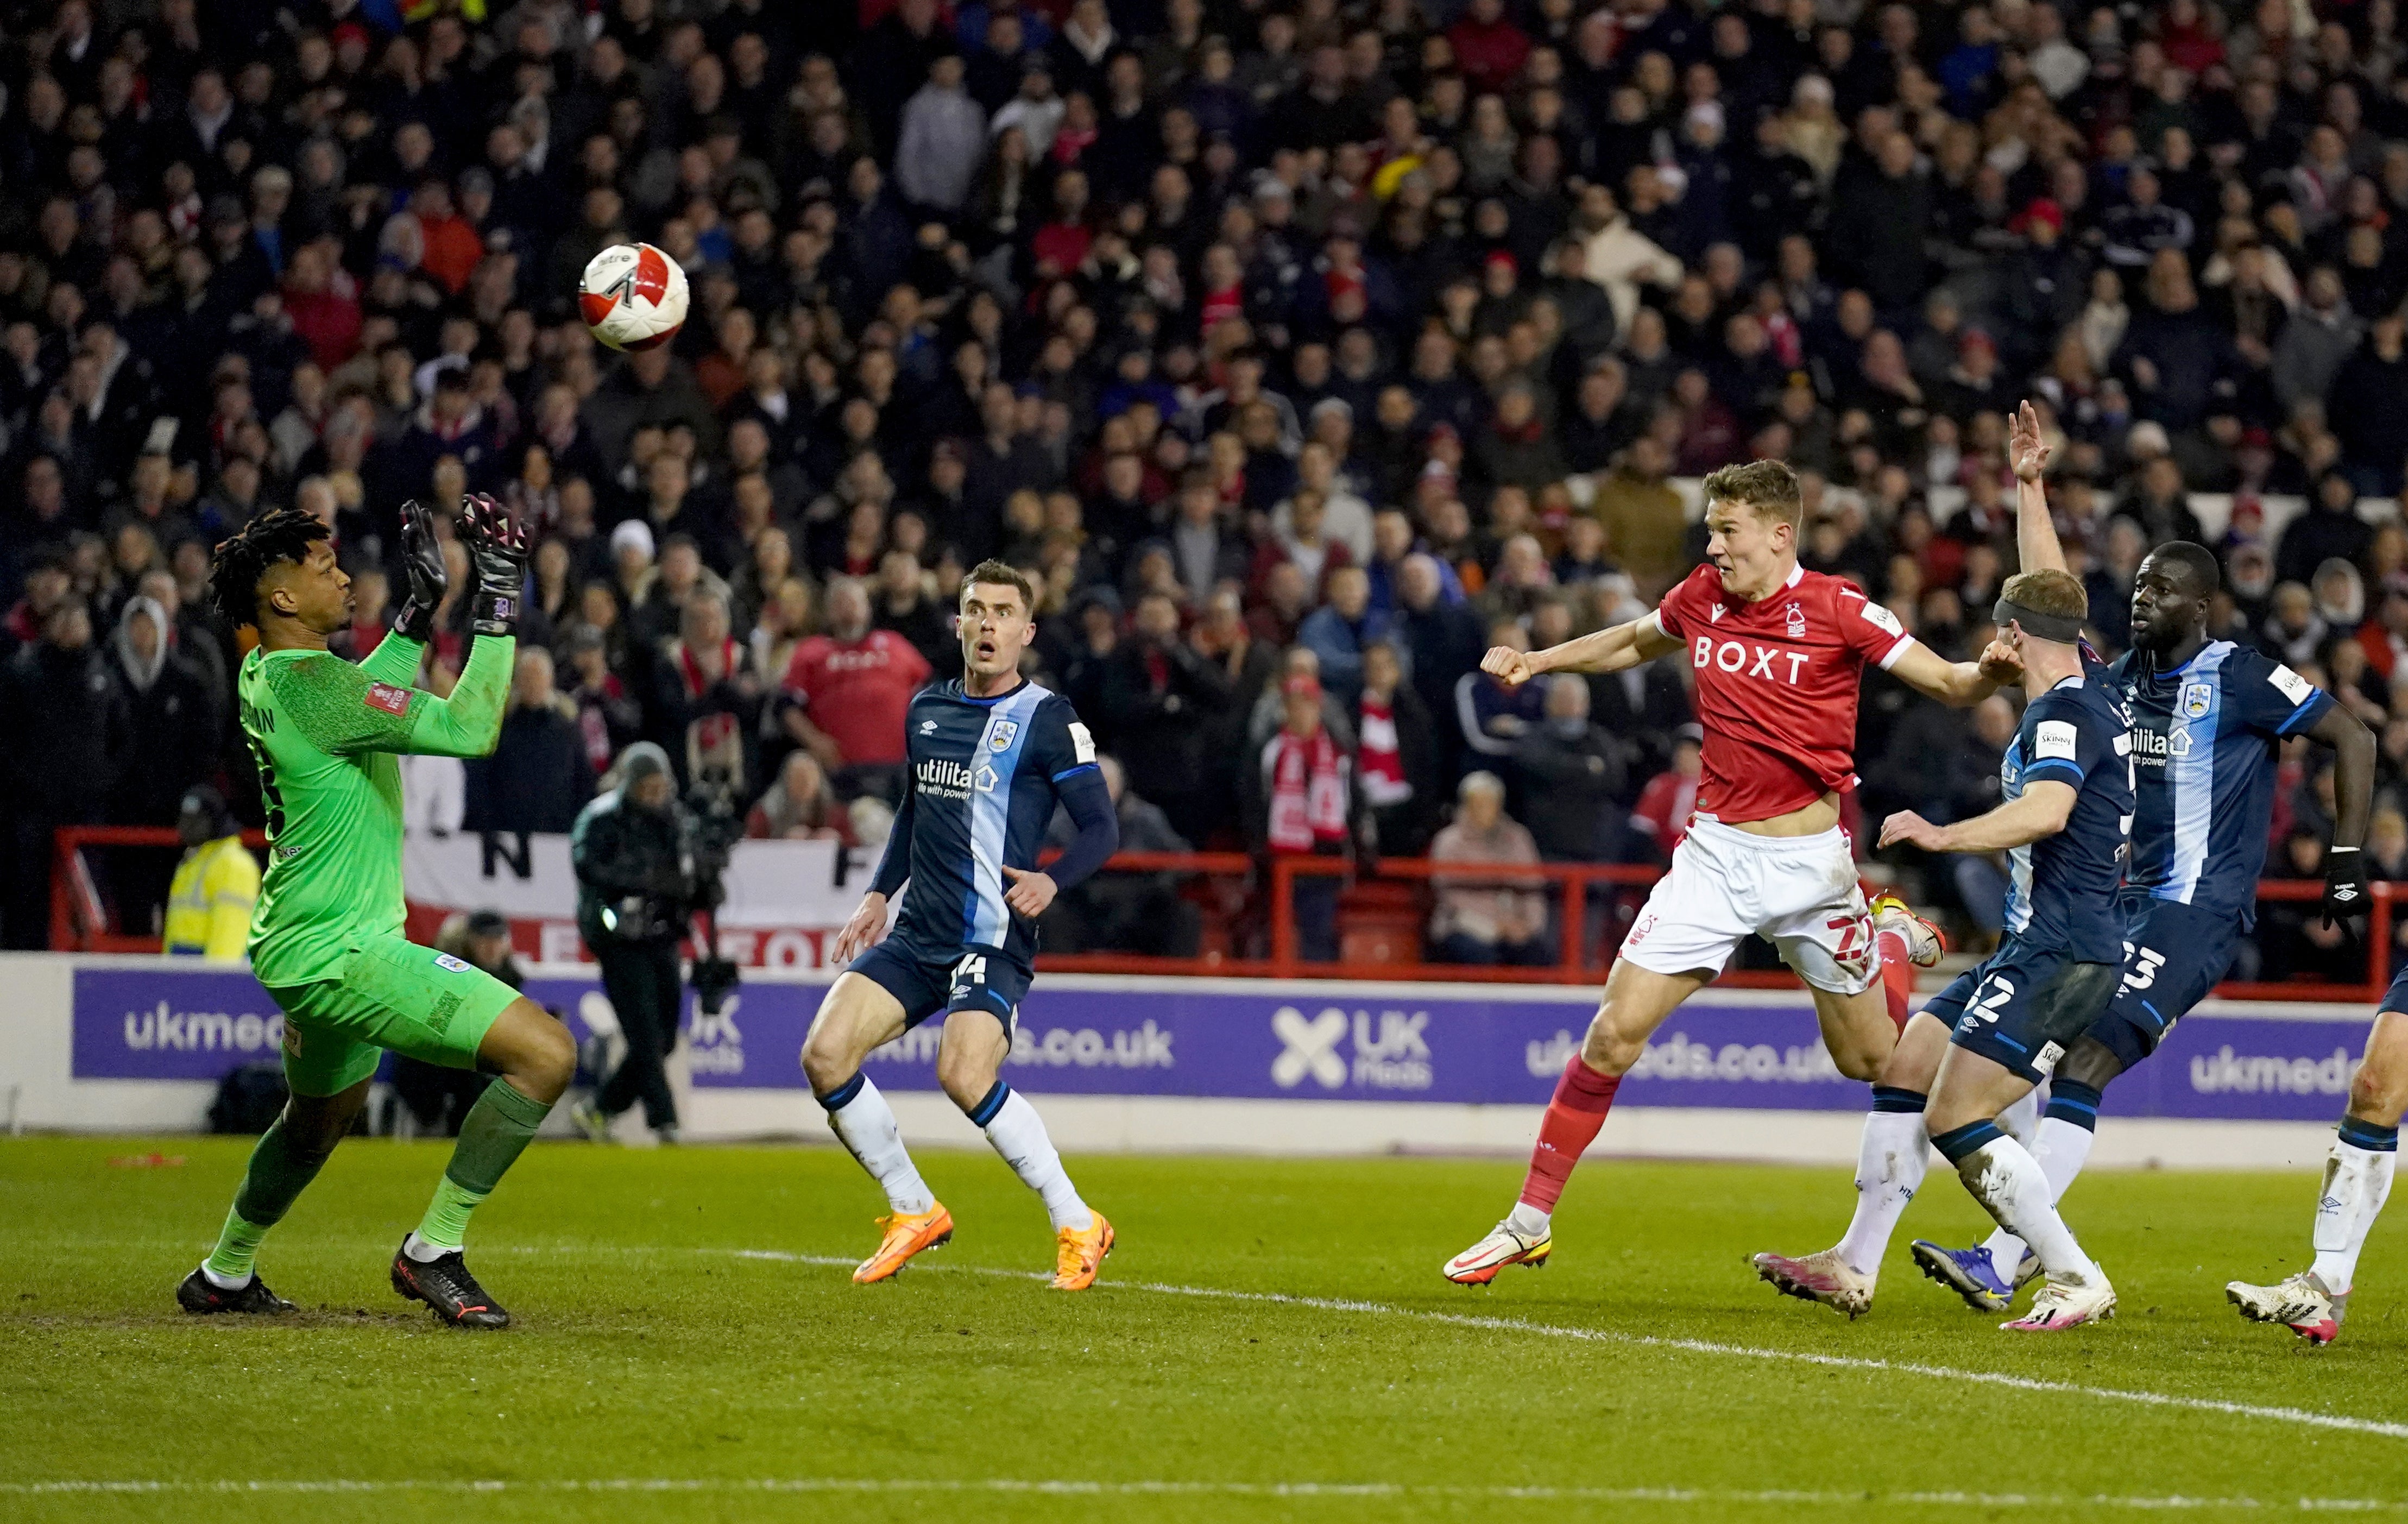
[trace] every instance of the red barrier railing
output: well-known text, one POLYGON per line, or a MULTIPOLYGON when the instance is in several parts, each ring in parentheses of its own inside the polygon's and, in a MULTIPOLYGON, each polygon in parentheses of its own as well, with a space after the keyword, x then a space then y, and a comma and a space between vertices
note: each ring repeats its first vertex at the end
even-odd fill
MULTIPOLYGON (((1635 891, 1652 886, 1664 870, 1651 866, 1587 864, 1486 864, 1388 858, 1358 880, 1354 864, 1338 857, 1283 855, 1264 860, 1240 853, 1130 853, 1112 857, 1106 871, 1170 872, 1240 882, 1268 896, 1249 906, 1254 925, 1267 927, 1267 957, 1223 954, 1181 958, 1125 953, 1047 954, 1038 960, 1040 970, 1096 973, 1482 983, 1588 985, 1599 983, 1620 940, 1609 934, 1596 962, 1589 959, 1585 942, 1592 884, 1635 891), (1360 884, 1447 880, 1482 887, 1508 883, 1551 885, 1558 891, 1556 961, 1543 966, 1480 967, 1427 962, 1417 956, 1342 961, 1322 963, 1301 958, 1293 909, 1298 877, 1354 879, 1360 884)), ((60 951, 156 953, 160 940, 112 930, 82 862, 83 848, 99 846, 175 847, 176 832, 161 827, 69 827, 55 833, 50 948, 60 951)), ((2222 998, 2375 1003, 2388 985, 2394 903, 2403 885, 2372 883, 2364 952, 2364 983, 2229 981, 2215 991, 2222 998)), ((2320 881, 2266 880, 2258 884, 2260 901, 2312 902, 2322 897, 2320 881)), ((1718 983, 1727 988, 1797 988, 1798 981, 1784 970, 1727 971, 1718 983)), ((261 832, 244 832, 245 844, 265 848, 261 832)), ((1412 945, 1418 955, 1420 904, 1412 945)))

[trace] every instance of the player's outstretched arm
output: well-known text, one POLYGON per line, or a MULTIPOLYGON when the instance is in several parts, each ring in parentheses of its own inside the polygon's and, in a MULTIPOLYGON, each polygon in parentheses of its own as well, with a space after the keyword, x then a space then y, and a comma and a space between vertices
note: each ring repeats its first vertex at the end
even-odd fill
POLYGON ((497 742, 510 684, 515 657, 515 638, 480 636, 474 642, 462 674, 449 699, 420 692, 411 696, 408 732, 402 745, 376 748, 415 755, 480 757, 491 754, 497 742))
POLYGON ((1481 661, 1483 670, 1513 687, 1547 672, 1604 673, 1626 669, 1678 650, 1682 641, 1666 633, 1653 611, 1641 618, 1533 653, 1513 652, 1510 647, 1493 647, 1481 661))
POLYGON ((2335 819, 2328 855, 2322 913, 2325 925, 2367 913, 2368 907, 2361 847, 2369 819, 2377 756, 2377 740, 2364 723, 2337 704, 2330 707, 2307 734, 2335 751, 2334 785, 2335 819))
POLYGON ((916 789, 907 774, 905 797, 894 818, 882 857, 868 890, 838 938, 829 956, 832 963, 843 964, 880 941, 885 933, 890 898, 908 881, 916 808, 916 789))
POLYGON ((2021 681, 2021 658, 2004 642, 1993 640, 1976 662, 1950 662, 1918 641, 1909 645, 1889 669, 1893 675, 1919 692, 1951 707, 1963 708, 1978 704, 2002 686, 2021 681))
POLYGON ((2040 418, 2032 403, 2026 399, 2010 417, 2009 458, 2017 479, 2017 544, 2021 570, 2068 569, 2061 544, 2055 529, 2042 479, 2052 450, 2042 440, 2040 418))
POLYGON ((1913 812, 1895 812, 1884 822, 1879 846, 1903 842, 1934 852, 1978 854, 2018 848, 2063 830, 2079 795, 2074 785, 2053 780, 2029 781, 2023 795, 1971 820, 1938 827, 1913 812))

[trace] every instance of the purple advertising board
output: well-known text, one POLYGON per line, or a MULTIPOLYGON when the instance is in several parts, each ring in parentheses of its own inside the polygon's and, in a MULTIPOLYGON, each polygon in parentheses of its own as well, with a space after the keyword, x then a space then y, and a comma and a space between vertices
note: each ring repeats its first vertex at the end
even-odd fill
MULTIPOLYGON (((1588 991, 1511 992, 1432 985, 1042 978, 1024 1004, 1006 1077, 1032 1093, 1517 1104, 1542 1104, 1594 1009, 1588 991)), ((2107 1114, 2167 1117, 2329 1121, 2340 1114, 2369 1016, 2353 1007, 2212 1005, 2177 1025, 2157 1056, 2109 1090, 2107 1114)), ((78 969, 74 978, 72 1071, 77 1079, 215 1080, 237 1065, 276 1056, 282 1016, 249 975, 165 962, 78 969)), ((1708 991, 1682 1009, 1655 1037, 1619 1092, 1620 1105, 1855 1111, 1866 1106, 1866 1086, 1840 1077, 1818 1040, 1811 1007, 1801 996, 1708 991)), ((825 985, 749 980, 717 1016, 683 1015, 688 1059, 697 1087, 800 1088, 799 1048, 825 985)), ((873 1054, 868 1071, 885 1088, 933 1090, 938 1026, 930 1023, 873 1054)), ((609 1018, 607 999, 592 976, 530 979, 526 993, 563 1013, 581 1036, 609 1018)))

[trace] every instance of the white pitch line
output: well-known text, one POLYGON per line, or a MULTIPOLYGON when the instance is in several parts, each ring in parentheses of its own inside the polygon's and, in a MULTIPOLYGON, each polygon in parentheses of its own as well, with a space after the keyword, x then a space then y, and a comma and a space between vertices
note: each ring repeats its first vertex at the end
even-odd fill
POLYGON ((2380 1499, 2141 1496, 1907 1491, 1632 1488, 1372 1483, 982 1478, 964 1479, 792 1477, 791 1478, 383 1479, 68 1480, 0 1484, 0 1496, 30 1497, 177 1494, 327 1495, 411 1492, 468 1495, 517 1493, 770 1493, 827 1494, 926 1493, 1112 1497, 1197 1496, 1285 1500, 1439 1499, 1627 1503, 1952 1507, 2007 1509, 2114 1508, 2156 1511, 2258 1509, 2383 1513, 2408 1511, 2408 1503, 2380 1499))
MULTIPOLYGON (((1693 1339, 1633 1334, 1606 1330, 1536 1323, 1518 1319, 1405 1308, 1385 1303, 1145 1282, 1114 1281, 1098 1284, 1155 1294, 1397 1317, 1484 1330, 1880 1373, 1906 1374, 1994 1386, 2020 1391, 2053 1393, 2302 1425, 2408 1440, 2408 1423, 2133 1389, 2102 1387, 1989 1372, 1877 1359, 1756 1347, 1693 1339)), ((857 1262, 852 1258, 776 1251, 697 1247, 681 1252, 847 1268, 857 1262)), ((929 1269, 1015 1278, 1045 1278, 1040 1274, 978 1266, 939 1264, 929 1269)))

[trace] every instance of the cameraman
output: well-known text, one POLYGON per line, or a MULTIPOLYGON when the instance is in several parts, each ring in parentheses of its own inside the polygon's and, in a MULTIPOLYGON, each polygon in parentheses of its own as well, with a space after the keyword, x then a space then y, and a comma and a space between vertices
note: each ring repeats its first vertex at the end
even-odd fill
POLYGON ((663 1062, 677 1040, 681 985, 679 947, 693 897, 684 849, 686 833, 666 754, 652 742, 636 742, 622 755, 620 786, 593 799, 577 816, 571 834, 572 865, 580 884, 578 920, 581 937, 600 966, 604 989, 615 1011, 627 1046, 617 1069, 571 1116, 596 1142, 607 1141, 611 1119, 640 1098, 647 1124, 664 1143, 678 1137, 677 1114, 663 1062))

